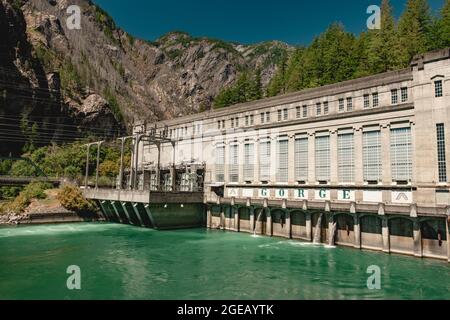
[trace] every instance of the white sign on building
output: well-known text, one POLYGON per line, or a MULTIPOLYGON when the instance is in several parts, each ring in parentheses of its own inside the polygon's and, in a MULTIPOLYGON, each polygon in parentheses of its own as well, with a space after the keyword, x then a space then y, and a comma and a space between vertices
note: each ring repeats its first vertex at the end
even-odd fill
POLYGON ((239 189, 237 188, 227 188, 227 193, 229 198, 238 197, 239 193, 239 189))
POLYGON ((242 192, 242 197, 247 198, 253 198, 254 196, 254 194, 253 189, 243 189, 242 192))
POLYGON ((309 192, 309 190, 303 189, 296 189, 294 193, 294 197, 295 199, 304 200, 308 200, 309 192))
POLYGON ((338 200, 341 201, 345 201, 354 202, 355 200, 355 191, 353 190, 343 189, 345 190, 338 190, 338 200))
POLYGON ((411 204, 413 201, 413 197, 412 192, 403 191, 397 192, 399 191, 392 191, 391 194, 391 201, 392 203, 401 204, 411 204))
POLYGON ((270 190, 265 188, 261 189, 259 189, 258 193, 258 197, 261 198, 269 198, 270 196, 270 190))
POLYGON ((276 189, 275 192, 275 198, 280 199, 288 199, 289 197, 289 190, 287 189, 276 189))
POLYGON ((315 191, 315 199, 318 200, 329 200, 331 199, 330 190, 323 189, 319 189, 315 191))
POLYGON ((365 190, 367 191, 363 191, 363 201, 365 202, 382 203, 383 201, 383 192, 381 191, 371 191, 365 190))

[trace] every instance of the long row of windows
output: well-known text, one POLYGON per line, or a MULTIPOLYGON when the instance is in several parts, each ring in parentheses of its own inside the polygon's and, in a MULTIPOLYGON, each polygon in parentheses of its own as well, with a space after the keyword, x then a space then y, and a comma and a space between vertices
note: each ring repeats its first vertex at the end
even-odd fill
MULTIPOLYGON (((295 110, 295 119, 307 118, 313 115, 317 116, 328 115, 330 111, 328 100, 323 102, 318 102, 315 104, 315 108, 311 108, 307 105, 297 106, 295 110)), ((409 99, 408 87, 403 87, 399 89, 391 89, 391 104, 396 105, 400 103, 406 103, 409 99)), ((364 109, 380 107, 380 101, 378 92, 363 95, 363 105, 364 109)), ((338 112, 353 111, 354 109, 354 101, 352 97, 338 98, 338 112)), ((188 135, 188 127, 181 127, 179 128, 170 129, 168 133, 170 138, 179 138, 188 135)), ((436 80, 434 82, 435 98, 443 97, 443 80, 436 80)), ((289 109, 285 108, 277 110, 277 119, 279 122, 289 120, 289 109)), ((271 112, 262 112, 260 115, 260 124, 267 124, 271 122, 271 112)), ((247 115, 244 117, 245 121, 245 126, 253 126, 255 123, 254 115, 247 115)), ((240 125, 239 117, 234 117, 229 119, 231 128, 238 128, 240 125)), ((226 129, 226 120, 217 120, 217 127, 220 131, 226 129)), ((195 135, 196 129, 194 125, 193 132, 195 135)))
MULTIPOLYGON (((392 180, 401 183, 409 183, 412 178, 412 157, 411 132, 410 128, 391 129, 390 136, 390 147, 392 180)), ((288 183, 289 161, 289 140, 287 136, 281 136, 276 142, 276 164, 271 163, 271 141, 267 139, 259 142, 259 182, 268 183, 271 177, 271 166, 276 165, 276 182, 283 183, 288 183)), ((369 183, 379 183, 382 179, 382 170, 383 166, 382 159, 381 136, 380 131, 369 131, 363 133, 363 166, 364 180, 369 183)), ((337 143, 337 166, 339 183, 353 183, 355 179, 355 149, 353 133, 338 134, 337 143)), ((328 134, 319 135, 315 139, 315 149, 314 153, 315 165, 315 177, 317 182, 325 184, 331 181, 330 173, 333 162, 331 158, 330 138, 328 134)), ((299 136, 295 139, 294 152, 295 180, 302 184, 309 180, 309 138, 305 136, 299 136)), ((255 144, 247 141, 244 145, 244 180, 252 183, 255 179, 255 144)), ((239 176, 238 145, 231 144, 230 149, 230 167, 229 178, 230 182, 239 182, 239 176)), ((223 183, 225 179, 224 173, 225 159, 224 146, 218 146, 216 156, 216 180, 223 183)), ((441 137, 438 141, 441 153, 445 157, 445 142, 441 137)), ((439 158, 445 164, 445 158, 439 158)))
MULTIPOLYGON (((296 106, 295 119, 307 118, 312 115, 317 116, 328 115, 330 111, 329 102, 325 101, 323 102, 317 102, 314 109, 310 109, 308 105, 296 106)), ((408 101, 408 88, 404 87, 405 88, 391 90, 391 104, 397 104, 401 101, 403 103, 408 101), (400 90, 400 98, 399 96, 399 92, 400 90)), ((379 107, 380 103, 378 91, 370 94, 364 94, 363 99, 365 109, 379 107)), ((338 98, 338 112, 353 111, 354 109, 354 97, 338 98)), ((285 108, 276 111, 277 116, 276 119, 279 122, 289 120, 289 109, 285 108)), ((260 115, 260 124, 266 124, 271 122, 271 112, 262 112, 260 115)), ((253 115, 245 115, 245 126, 250 126, 254 125, 253 115)), ((235 128, 239 126, 239 118, 233 117, 230 121, 231 128, 235 128)), ((225 129, 225 120, 218 120, 218 129, 225 129)), ((438 93, 440 89, 436 89, 438 93)), ((439 92, 443 92, 441 88, 439 92)))

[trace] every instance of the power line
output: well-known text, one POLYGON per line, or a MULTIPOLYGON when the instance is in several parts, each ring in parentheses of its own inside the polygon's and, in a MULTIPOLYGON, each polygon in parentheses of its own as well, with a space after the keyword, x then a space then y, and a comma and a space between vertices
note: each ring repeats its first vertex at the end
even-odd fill
MULTIPOLYGON (((85 136, 81 133, 77 134, 73 133, 62 133, 56 132, 52 133, 48 132, 41 132, 37 131, 30 134, 25 133, 19 130, 0 129, 0 135, 7 134, 14 134, 26 136, 30 136, 36 134, 38 138, 41 137, 48 137, 52 139, 62 138, 73 139, 80 138, 84 138, 87 136, 85 136)), ((103 137, 108 138, 114 138, 117 136, 115 135, 103 135, 103 137)))
MULTIPOLYGON (((90 127, 79 125, 81 126, 74 125, 62 124, 46 122, 42 121, 37 121, 29 120, 27 121, 31 122, 44 125, 55 126, 55 127, 58 126, 70 128, 84 128, 88 130, 88 131, 97 132, 95 131, 101 132, 105 130, 103 129, 94 127, 90 127)), ((13 121, 19 121, 24 118, 18 118, 20 117, 15 118, 0 116, 0 119, 8 120, 13 121)))
MULTIPOLYGON (((68 134, 77 135, 85 133, 80 130, 77 131, 73 130, 58 129, 54 129, 48 128, 50 129, 40 127, 39 126, 38 131, 43 134, 68 134)), ((3 127, 18 129, 22 129, 22 127, 14 124, 6 124, 0 123, 0 131, 17 131, 19 130, 3 129, 1 128, 3 127)), ((115 134, 106 134, 105 132, 104 136, 115 136, 115 134)), ((33 129, 32 126, 28 126, 25 128, 29 129, 33 129)))

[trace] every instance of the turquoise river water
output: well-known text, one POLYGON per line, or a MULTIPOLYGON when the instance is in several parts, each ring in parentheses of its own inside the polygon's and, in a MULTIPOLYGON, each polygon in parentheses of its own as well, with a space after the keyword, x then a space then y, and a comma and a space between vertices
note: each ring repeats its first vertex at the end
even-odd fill
POLYGON ((275 238, 253 237, 248 234, 199 229, 171 231, 158 231, 124 225, 104 223, 51 225, 0 228, 0 299, 335 299, 450 299, 450 266, 446 261, 423 260, 415 258, 342 248, 334 248, 275 238), (381 290, 371 290, 367 289, 367 268, 375 264, 381 268, 381 290), (67 268, 72 265, 79 266, 81 273, 81 290, 68 290, 66 283, 68 277, 67 268))

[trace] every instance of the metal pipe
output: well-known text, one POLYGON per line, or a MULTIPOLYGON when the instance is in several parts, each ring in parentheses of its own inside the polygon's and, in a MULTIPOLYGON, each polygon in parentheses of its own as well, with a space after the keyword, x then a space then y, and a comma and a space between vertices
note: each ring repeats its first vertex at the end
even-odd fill
POLYGON ((124 156, 124 148, 125 140, 128 138, 120 138, 121 142, 121 154, 120 163, 119 180, 119 185, 118 189, 121 190, 122 190, 123 180, 123 174, 124 156))
POLYGON ((99 174, 100 156, 100 152, 101 146, 103 142, 103 141, 97 143, 97 161, 96 172, 96 176, 95 189, 98 189, 98 180, 99 174))
POLYGON ((132 185, 134 177, 134 163, 135 151, 135 147, 136 137, 134 136, 131 137, 132 141, 131 156, 130 164, 129 185, 127 182, 129 189, 132 189, 132 185))
POLYGON ((157 184, 158 192, 161 188, 160 183, 161 183, 160 174, 161 154, 161 143, 157 143, 158 153, 158 158, 156 174, 157 174, 157 184))
POLYGON ((176 143, 174 142, 172 142, 173 150, 173 164, 172 181, 172 192, 175 192, 176 182, 176 167, 175 163, 176 159, 176 143))
POLYGON ((90 148, 91 144, 88 144, 87 147, 87 154, 86 165, 85 182, 85 189, 89 188, 88 187, 88 182, 89 166, 89 158, 90 148))
POLYGON ((139 144, 141 139, 143 135, 142 134, 138 134, 136 137, 135 146, 135 159, 134 157, 135 163, 134 174, 132 186, 132 189, 137 189, 137 176, 138 172, 139 154, 139 144))

